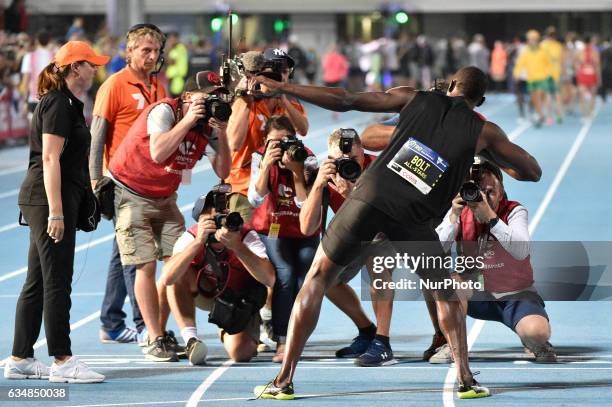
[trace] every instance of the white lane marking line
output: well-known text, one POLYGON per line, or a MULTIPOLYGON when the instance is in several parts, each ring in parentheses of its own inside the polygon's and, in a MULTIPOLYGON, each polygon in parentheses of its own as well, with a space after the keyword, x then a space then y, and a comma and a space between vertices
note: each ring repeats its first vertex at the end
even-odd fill
POLYGON ((20 226, 18 222, 16 222, 14 223, 8 224, 1 227, 0 228, 0 233, 15 229, 19 227, 20 226))
POLYGON ((509 140, 513 142, 519 137, 527 130, 532 127, 532 123, 530 122, 525 122, 521 124, 510 133, 507 136, 509 140))
POLYGON ((21 166, 9 168, 2 170, 0 170, 0 176, 8 175, 11 174, 25 171, 27 170, 27 166, 25 166, 21 165, 21 166))
MULTIPOLYGON (((529 234, 533 234, 558 188, 568 169, 574 159, 592 124, 600 109, 599 104, 592 117, 583 125, 567 155, 548 190, 543 200, 540 204, 535 215, 531 220, 529 224, 529 234)), ((454 398, 454 385, 456 378, 456 368, 454 364, 448 370, 444 383, 443 392, 443 403, 444 407, 455 407, 454 398)), ((468 352, 472 347, 485 324, 485 320, 475 320, 468 335, 468 352)), ((515 139, 526 130, 529 126, 513 138, 515 139)), ((520 126, 510 134, 517 132, 522 127, 520 126)))
MULTIPOLYGON (((100 311, 97 311, 93 313, 70 325, 70 327, 71 331, 75 330, 84 325, 96 319, 100 316, 100 311)), ((46 337, 44 338, 39 340, 34 344, 33 349, 37 349, 43 346, 47 343, 47 341, 46 337)))
POLYGON ((13 196, 18 195, 19 191, 19 189, 15 189, 0 193, 0 199, 1 199, 13 196))
MULTIPOLYGON (((75 253, 77 253, 87 249, 101 244, 111 240, 114 238, 114 233, 111 233, 88 243, 82 244, 75 248, 75 253)), ((21 275, 27 271, 27 266, 8 273, 0 276, 0 282, 4 281, 17 276, 21 275)), ((193 203, 182 206, 178 209, 182 212, 184 212, 189 210, 193 207, 193 203)))
POLYGON ((216 369, 202 382, 198 388, 194 391, 186 404, 186 407, 192 407, 197 406, 201 399, 205 393, 219 377, 220 377, 235 363, 231 360, 226 360, 221 366, 216 369))

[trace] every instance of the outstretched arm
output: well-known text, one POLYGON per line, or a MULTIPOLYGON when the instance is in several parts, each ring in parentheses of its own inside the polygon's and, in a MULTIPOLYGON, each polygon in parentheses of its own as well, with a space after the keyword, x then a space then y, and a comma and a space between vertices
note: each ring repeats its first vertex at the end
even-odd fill
POLYGON ((538 163, 535 158, 522 148, 511 142, 501 128, 491 122, 486 122, 479 137, 476 152, 494 163, 515 179, 523 181, 539 181, 542 171, 538 163))
POLYGON ((298 98, 330 110, 343 112, 353 110, 371 112, 398 112, 408 103, 413 99, 416 93, 415 89, 408 87, 399 87, 390 89, 385 92, 367 92, 353 93, 341 88, 290 84, 278 82, 262 76, 256 76, 256 81, 263 84, 274 92, 292 95, 298 98))
POLYGON ((381 151, 385 149, 390 142, 396 127, 378 123, 375 123, 368 126, 361 134, 361 139, 363 147, 372 151, 381 151))

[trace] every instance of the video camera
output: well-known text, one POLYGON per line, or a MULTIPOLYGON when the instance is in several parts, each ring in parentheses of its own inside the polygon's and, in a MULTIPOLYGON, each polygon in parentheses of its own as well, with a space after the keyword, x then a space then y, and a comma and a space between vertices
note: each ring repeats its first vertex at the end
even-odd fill
MULTIPOLYGON (((207 208, 215 207, 214 221, 217 230, 225 226, 229 231, 236 232, 240 230, 244 222, 241 216, 238 212, 228 212, 228 196, 231 192, 231 185, 226 183, 221 183, 214 186, 212 190, 205 196, 200 196, 194 205, 192 212, 192 216, 195 221, 198 221, 200 216, 207 208)), ((210 239, 215 241, 211 234, 210 239)))
POLYGON ((468 181, 464 182, 459 191, 461 198, 466 202, 478 202, 482 201, 481 190, 479 184, 481 180, 482 174, 482 161, 480 157, 476 156, 472 165, 470 168, 470 176, 468 181))
POLYGON ((341 136, 339 142, 339 147, 343 155, 342 157, 338 158, 334 162, 336 168, 336 172, 343 178, 349 181, 354 181, 361 175, 361 168, 358 162, 348 156, 352 150, 353 143, 358 132, 351 128, 347 129, 341 129, 341 136))

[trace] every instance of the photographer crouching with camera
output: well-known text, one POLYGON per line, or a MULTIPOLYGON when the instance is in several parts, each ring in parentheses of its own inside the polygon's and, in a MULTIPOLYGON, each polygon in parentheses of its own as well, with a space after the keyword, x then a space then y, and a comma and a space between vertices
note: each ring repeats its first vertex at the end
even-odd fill
MULTIPOLYGON (((372 367, 395 363, 390 344, 389 332, 393 303, 393 290, 373 290, 372 295, 372 303, 377 321, 378 327, 372 323, 365 313, 355 292, 348 284, 359 272, 365 264, 369 264, 368 257, 375 251, 384 250, 388 243, 381 233, 353 262, 346 266, 337 279, 337 283, 328 289, 326 296, 355 323, 359 332, 350 345, 338 350, 335 356, 341 358, 356 358, 355 365, 372 367)), ((328 158, 322 162, 311 190, 300 211, 300 225, 302 233, 309 236, 325 224, 328 206, 335 214, 352 191, 359 176, 373 161, 376 157, 365 153, 359 136, 354 129, 337 129, 328 137, 328 158)), ((390 279, 390 274, 387 270, 385 278, 390 279)))
POLYGON ((184 219, 177 205, 177 191, 181 180, 189 182, 191 170, 203 156, 207 154, 217 176, 224 179, 229 173, 230 155, 225 132, 231 109, 224 97, 227 92, 216 73, 203 71, 188 79, 181 97, 173 99, 167 98, 151 105, 141 114, 112 158, 109 164, 109 173, 116 185, 114 191, 114 207, 116 215, 116 236, 122 264, 136 266, 135 294, 148 331, 148 345, 144 350, 146 358, 155 361, 177 361, 177 344, 175 338, 162 330, 169 313, 166 294, 164 287, 156 288, 156 260, 170 257, 175 243, 185 230, 184 219))
MULTIPOLYGON (((477 157, 471 168, 469 180, 463 184, 459 194, 452 202, 452 207, 436 230, 445 251, 449 251, 454 241, 457 245, 457 253, 461 256, 483 256, 483 268, 453 275, 459 279, 481 279, 484 283, 484 290, 466 294, 470 298, 462 299, 462 311, 472 318, 500 322, 516 332, 524 345, 535 357, 535 362, 548 363, 557 361, 555 352, 549 341, 551 330, 544 302, 534 287, 533 272, 530 260, 530 241, 527 209, 518 202, 508 200, 504 187, 502 173, 498 167, 477 157)), ((452 359, 448 345, 444 345, 430 358, 430 363, 450 363, 452 359)))
POLYGON ((250 225, 260 236, 265 246, 269 257, 276 270, 276 283, 273 290, 272 301, 272 324, 277 346, 273 361, 281 363, 284 356, 284 345, 292 306, 314 256, 319 240, 317 229, 309 236, 301 233, 299 215, 301 206, 306 199, 308 185, 318 166, 316 157, 297 140, 294 127, 286 116, 273 116, 265 123, 266 144, 252 154, 251 179, 248 192, 248 200, 255 208, 250 225))
POLYGON ((219 184, 206 195, 199 198, 192 211, 193 218, 198 221, 175 242, 173 254, 164 267, 159 285, 167 286, 170 307, 186 344, 186 353, 191 365, 202 365, 206 363, 207 347, 197 336, 195 312, 197 307, 210 312, 208 320, 220 327, 220 337, 230 358, 237 362, 247 362, 257 354, 260 320, 259 311, 266 299, 266 287, 274 286, 275 276, 274 269, 266 254, 266 250, 257 233, 245 225, 239 213, 235 212, 227 213, 227 196, 231 191, 230 184, 219 184))

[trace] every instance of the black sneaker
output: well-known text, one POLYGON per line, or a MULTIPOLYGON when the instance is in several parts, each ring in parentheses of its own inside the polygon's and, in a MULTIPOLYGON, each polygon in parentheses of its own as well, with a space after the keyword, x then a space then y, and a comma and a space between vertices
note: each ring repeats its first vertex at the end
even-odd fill
POLYGON ((171 330, 165 332, 165 339, 168 349, 172 350, 175 352, 179 359, 187 359, 186 351, 185 346, 180 345, 177 340, 173 331, 171 330))
POLYGON ((337 358, 354 358, 358 357, 366 351, 374 338, 370 336, 363 334, 359 334, 357 337, 353 338, 351 344, 341 349, 337 350, 335 354, 337 358))
POLYGON ((371 340, 371 342, 367 350, 355 360, 355 364, 364 367, 373 367, 393 365, 398 361, 394 359, 392 350, 386 346, 383 342, 377 339, 371 340))
POLYGON ((206 358, 208 350, 207 345, 197 338, 194 337, 189 339, 185 348, 185 352, 189 360, 190 365, 206 365, 206 358))
POLYGON ((148 346, 144 350, 145 358, 149 360, 160 362, 178 362, 178 358, 176 354, 173 350, 168 348, 165 337, 159 335, 153 342, 149 342, 148 346))

